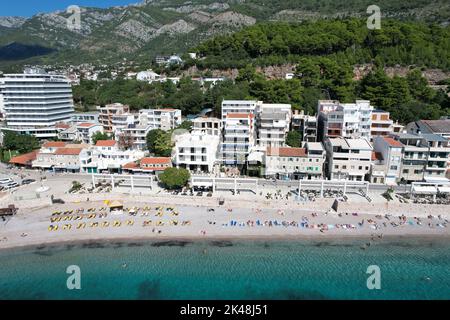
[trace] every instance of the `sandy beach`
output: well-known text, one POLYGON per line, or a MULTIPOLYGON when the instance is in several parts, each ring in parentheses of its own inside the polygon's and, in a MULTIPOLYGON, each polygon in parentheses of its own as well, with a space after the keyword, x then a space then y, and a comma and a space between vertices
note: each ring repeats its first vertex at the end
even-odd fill
POLYGON ((338 212, 331 210, 332 199, 322 199, 313 203, 298 203, 279 201, 226 200, 225 205, 219 207, 217 199, 212 198, 199 200, 194 197, 181 198, 162 196, 131 196, 91 195, 90 201, 80 201, 79 197, 66 197, 66 203, 55 205, 22 201, 16 216, 2 223, 0 230, 0 249, 77 242, 124 240, 132 241, 137 240, 218 239, 296 239, 300 238, 317 239, 325 239, 347 237, 360 237, 374 242, 387 237, 450 237, 450 211, 447 206, 391 203, 390 204, 350 202, 340 204, 338 212), (106 202, 118 199, 123 201, 124 209, 121 214, 112 214, 106 202))

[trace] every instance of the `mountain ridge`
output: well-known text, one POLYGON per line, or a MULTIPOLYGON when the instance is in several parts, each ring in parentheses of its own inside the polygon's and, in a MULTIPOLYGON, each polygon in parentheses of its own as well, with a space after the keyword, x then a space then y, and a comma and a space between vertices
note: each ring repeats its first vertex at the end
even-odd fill
MULTIPOLYGON (((300 21, 321 18, 337 18, 343 16, 368 16, 365 9, 373 2, 369 0, 323 0, 318 2, 311 0, 235 0, 229 1, 207 0, 190 1, 176 0, 147 0, 134 4, 104 8, 81 7, 81 30, 71 30, 67 28, 66 19, 71 15, 63 10, 47 13, 41 13, 27 19, 16 17, 0 17, 0 46, 6 46, 12 43, 46 47, 58 52, 47 56, 41 56, 34 60, 44 62, 49 61, 74 63, 100 61, 118 61, 125 57, 143 60, 149 60, 157 54, 180 53, 218 34, 227 34, 259 22, 272 21, 300 21)), ((449 25, 450 4, 443 0, 433 2, 418 0, 411 0, 407 3, 396 1, 379 0, 383 16, 432 22, 449 25)))

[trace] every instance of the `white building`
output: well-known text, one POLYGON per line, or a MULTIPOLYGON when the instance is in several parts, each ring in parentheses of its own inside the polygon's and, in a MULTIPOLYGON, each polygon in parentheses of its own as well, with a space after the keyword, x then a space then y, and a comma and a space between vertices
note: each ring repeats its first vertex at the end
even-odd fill
POLYGON ((336 180, 364 181, 369 174, 371 169, 372 153, 373 148, 367 139, 350 139, 339 137, 337 138, 327 138, 324 144, 327 154, 327 174, 329 179, 336 180))
POLYGON ((140 159, 144 157, 144 152, 133 150, 120 150, 118 143, 114 140, 101 140, 97 141, 96 145, 88 149, 83 149, 80 155, 80 160, 81 172, 86 173, 102 173, 100 172, 119 173, 122 171, 122 166, 140 159))
POLYGON ((39 138, 53 138, 57 137, 57 132, 55 128, 56 123, 61 122, 69 121, 74 110, 72 91, 71 86, 67 78, 61 75, 51 75, 40 69, 26 69, 23 74, 6 74, 2 79, 2 83, 0 89, 2 93, 7 127, 4 129, 21 133, 32 134, 39 138))
POLYGON ((244 164, 249 153, 252 147, 256 145, 256 141, 257 135, 255 117, 258 105, 262 104, 262 102, 247 100, 224 100, 222 103, 222 115, 221 117, 223 130, 222 135, 221 155, 223 164, 230 165, 244 164))
POLYGON ((95 133, 99 132, 103 133, 104 131, 103 126, 98 123, 80 123, 75 126, 77 127, 76 128, 78 133, 76 141, 77 140, 83 142, 81 143, 92 144, 93 142, 92 137, 95 133))
POLYGON ((151 70, 147 70, 149 71, 142 71, 137 73, 136 78, 139 81, 145 81, 151 83, 155 81, 159 81, 161 78, 161 76, 151 70))
POLYGON ((358 100, 354 103, 340 103, 339 101, 323 100, 319 100, 318 105, 318 133, 320 141, 324 141, 327 137, 331 138, 335 137, 354 138, 362 138, 370 140, 371 125, 373 106, 370 105, 370 101, 364 100, 358 100))
POLYGON ((259 104, 257 110, 257 125, 258 129, 257 136, 257 144, 263 148, 270 147, 281 147, 285 145, 286 136, 289 131, 292 114, 291 105, 289 104, 259 104))
POLYGON ((373 110, 372 114, 371 129, 371 138, 373 142, 376 136, 387 136, 392 133, 393 133, 394 127, 393 128, 394 122, 390 118, 390 113, 382 110, 373 110))
POLYGON ((5 115, 4 105, 4 101, 2 92, 3 80, 4 79, 0 78, 0 119, 4 119, 5 115))
POLYGON ((138 122, 139 117, 137 113, 136 114, 132 113, 122 113, 124 114, 119 114, 113 115, 111 119, 112 131, 115 135, 123 129, 127 128, 128 127, 136 125, 138 122))
POLYGON ((80 144, 73 144, 73 145, 62 142, 52 142, 52 141, 44 144, 37 154, 35 159, 32 163, 32 168, 37 168, 43 170, 50 170, 66 172, 80 172, 80 160, 79 156, 83 149, 86 148, 86 145, 80 144))
POLYGON ((217 136, 221 136, 222 132, 222 122, 220 119, 212 117, 198 117, 192 121, 193 125, 193 131, 202 132, 203 132, 209 135, 217 136))
POLYGON ((222 113, 222 122, 225 123, 227 113, 247 113, 255 115, 256 113, 257 105, 262 104, 262 102, 255 101, 239 100, 224 100, 221 107, 222 113))
POLYGON ((181 125, 182 121, 182 117, 181 110, 175 109, 142 109, 139 113, 139 124, 143 126, 149 126, 153 129, 160 129, 166 131, 174 129, 181 125))
POLYGON ((217 160, 218 151, 220 139, 219 136, 208 135, 200 132, 193 132, 180 135, 175 138, 176 140, 175 153, 173 158, 175 166, 185 168, 194 172, 206 172, 211 173, 217 160))
POLYGON ((374 153, 372 159, 373 163, 372 166, 371 183, 382 183, 390 185, 395 185, 400 180, 402 159, 403 155, 403 146, 400 142, 389 137, 379 136, 375 136, 373 143, 374 153))
POLYGON ((226 113, 223 131, 223 136, 221 148, 222 162, 226 165, 236 165, 245 164, 248 156, 252 148, 256 143, 256 134, 254 114, 252 113, 226 113))
POLYGON ((99 123, 99 113, 97 112, 89 112, 87 113, 76 113, 72 114, 70 122, 74 124, 83 123, 99 123))
POLYGON ((325 160, 325 152, 321 143, 312 142, 305 144, 305 148, 293 148, 289 147, 273 148, 269 147, 267 150, 264 161, 265 165, 265 177, 273 177, 281 179, 291 179, 295 180, 302 179, 309 179, 307 180, 320 179, 323 177, 323 171, 325 160))
POLYGON ((135 150, 147 150, 147 143, 146 139, 147 135, 153 128, 149 125, 135 125, 133 124, 121 129, 116 131, 115 138, 121 146, 128 149, 129 148, 135 150))

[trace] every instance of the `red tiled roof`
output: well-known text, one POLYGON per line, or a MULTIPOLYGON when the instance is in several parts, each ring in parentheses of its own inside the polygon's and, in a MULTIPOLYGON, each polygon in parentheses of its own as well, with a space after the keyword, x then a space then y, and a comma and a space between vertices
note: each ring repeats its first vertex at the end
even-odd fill
POLYGON ((89 127, 96 126, 96 124, 92 123, 81 123, 76 126, 80 127, 89 128, 89 127))
POLYGON ((135 162, 132 162, 128 163, 122 166, 123 169, 135 169, 139 168, 139 165, 135 162))
POLYGON ((98 140, 96 144, 97 147, 111 147, 116 145, 116 141, 114 140, 98 140))
POLYGON ((306 150, 303 148, 293 148, 289 147, 273 148, 269 147, 267 150, 267 155, 271 156, 292 157, 305 157, 306 155, 306 150))
POLYGON ((378 152, 372 151, 372 158, 371 156, 372 161, 379 160, 379 161, 383 160, 383 158, 382 154, 378 152))
POLYGON ((395 147, 402 147, 403 145, 402 143, 392 138, 387 137, 383 137, 383 138, 390 146, 395 147))
POLYGON ((66 143, 61 141, 50 141, 43 144, 44 149, 45 148, 58 148, 65 147, 66 143))
POLYGON ((70 125, 65 123, 58 123, 54 126, 57 128, 66 129, 70 128, 70 125))
POLYGON ((225 116, 228 118, 249 118, 247 117, 253 118, 253 114, 249 113, 229 113, 225 116))
POLYGON ((31 164, 32 161, 36 160, 38 151, 40 150, 37 150, 21 155, 13 157, 10 159, 9 163, 13 164, 26 165, 31 164))
POLYGON ((83 148, 58 148, 54 154, 57 155, 78 155, 81 153, 82 149, 83 148))
POLYGON ((141 167, 143 165, 165 164, 171 163, 171 158, 169 157, 148 157, 140 160, 141 167))

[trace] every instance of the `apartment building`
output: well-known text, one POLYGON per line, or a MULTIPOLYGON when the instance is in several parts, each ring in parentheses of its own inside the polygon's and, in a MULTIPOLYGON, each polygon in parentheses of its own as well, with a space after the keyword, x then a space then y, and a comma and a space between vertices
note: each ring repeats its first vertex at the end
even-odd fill
POLYGON ((428 149, 428 157, 427 162, 424 173, 424 180, 429 182, 438 181, 443 181, 448 182, 447 173, 450 169, 449 163, 450 157, 450 141, 446 138, 440 135, 436 134, 422 134, 423 138, 423 144, 427 145, 428 149))
POLYGON ((111 122, 112 126, 112 132, 115 134, 123 129, 124 129, 130 126, 136 125, 138 122, 138 114, 128 113, 124 113, 126 114, 121 114, 113 115, 112 118, 111 122))
POLYGON ((120 121, 122 118, 116 116, 124 115, 127 117, 130 112, 129 106, 118 103, 113 103, 115 104, 110 104, 102 107, 98 107, 99 113, 98 119, 99 123, 104 127, 105 132, 113 133, 113 125, 117 126, 121 124, 116 121, 120 121), (113 119, 114 115, 117 118, 113 124, 113 119))
POLYGON ((403 144, 392 138, 381 135, 374 137, 373 146, 373 150, 371 180, 372 183, 378 183, 391 185, 395 185, 400 181, 403 152, 403 144))
POLYGON ((442 119, 438 120, 421 120, 414 122, 408 124, 406 128, 408 133, 417 134, 423 133, 428 134, 436 134, 441 136, 447 139, 450 139, 450 119, 442 119))
POLYGON ((143 126, 149 126, 153 129, 160 129, 166 131, 174 129, 181 125, 182 121, 182 117, 181 110, 168 108, 166 109, 146 109, 140 110, 139 117, 139 124, 143 126))
POLYGON ((3 95, 1 90, 4 84, 3 80, 4 79, 0 78, 0 119, 3 120, 4 120, 5 116, 4 101, 3 95))
POLYGON ((92 137, 95 133, 100 132, 104 132, 103 126, 98 123, 92 123, 88 122, 86 123, 80 123, 76 125, 76 129, 77 135, 75 140, 80 141, 87 144, 92 144, 93 142, 92 137))
POLYGON ((117 141, 113 140, 98 140, 96 145, 87 149, 83 149, 80 155, 81 172, 86 173, 99 173, 103 172, 114 173, 118 173, 122 172, 122 166, 131 162, 136 161, 144 157, 144 152, 136 150, 121 150, 118 145, 117 141))
POLYGON ((226 119, 226 115, 229 113, 244 113, 256 115, 256 110, 258 105, 262 104, 262 102, 255 101, 239 100, 225 100, 222 102, 221 111, 221 118, 223 123, 225 123, 226 119))
POLYGON ((312 142, 310 143, 306 143, 304 148, 279 147, 281 148, 268 147, 264 157, 265 169, 265 176, 274 178, 290 180, 306 179, 310 180, 323 178, 323 171, 326 155, 321 143, 312 142))
POLYGON ((305 115, 303 110, 300 112, 296 109, 292 117, 291 129, 295 131, 299 131, 301 134, 303 142, 317 142, 317 117, 315 116, 305 115))
POLYGON ((121 147, 125 149, 141 150, 147 150, 147 141, 146 139, 147 135, 153 128, 149 125, 139 125, 131 124, 126 127, 116 131, 115 138, 118 142, 121 147))
POLYGON ((264 148, 269 147, 280 147, 285 146, 285 142, 288 131, 289 132, 292 115, 291 104, 258 104, 257 111, 256 124, 258 129, 257 132, 257 143, 259 146, 264 148))
POLYGON ((380 136, 387 136, 393 132, 394 127, 393 129, 394 122, 390 118, 390 113, 382 110, 377 109, 372 111, 372 117, 370 133, 372 141, 374 141, 375 137, 380 136))
POLYGON ((220 140, 219 136, 209 135, 202 132, 197 132, 193 132, 180 135, 176 137, 175 152, 173 159, 174 164, 178 167, 185 168, 194 172, 202 172, 211 173, 217 161, 220 140))
POLYGON ((57 137, 57 131, 55 125, 60 122, 69 121, 74 110, 72 91, 71 86, 65 76, 61 75, 49 74, 41 69, 34 69, 28 68, 21 74, 5 74, 0 84, 0 91, 3 98, 3 107, 6 120, 6 127, 2 130, 8 130, 23 134, 31 134, 39 138, 53 138, 57 137))
POLYGON ((89 113, 76 113, 72 114, 71 118, 70 123, 74 124, 83 123, 99 123, 99 114, 100 113, 96 112, 89 113))
POLYGON ((409 183, 419 181, 423 181, 424 177, 424 169, 427 163, 428 153, 428 148, 422 144, 422 139, 419 135, 413 134, 402 133, 391 137, 403 144, 403 154, 401 174, 400 179, 409 183))
POLYGON ((372 112, 374 108, 370 105, 370 101, 364 100, 358 100, 354 103, 340 103, 339 101, 325 100, 319 100, 318 105, 318 137, 320 141, 324 141, 327 137, 332 138, 338 137, 359 139, 360 138, 370 140, 372 112))
POLYGON ((198 117, 192 121, 193 125, 193 131, 199 132, 203 132, 209 135, 218 136, 220 137, 222 133, 222 122, 220 119, 212 117, 198 117))
POLYGON ((335 180, 339 180, 343 179, 353 181, 363 181, 368 179, 371 170, 372 152, 373 148, 367 139, 356 139, 339 137, 337 138, 327 138, 324 144, 327 155, 327 175, 329 179, 335 180))
POLYGON ((242 165, 246 163, 247 157, 253 147, 256 143, 256 138, 255 117, 253 113, 226 113, 225 119, 221 149, 222 162, 226 165, 242 165))
POLYGON ((403 144, 403 154, 401 174, 401 180, 410 183, 420 181, 448 181, 446 175, 448 168, 448 160, 450 156, 450 152, 449 141, 445 138, 439 135, 433 134, 420 134, 402 133, 391 136, 396 140, 403 144))
POLYGON ((87 147, 87 145, 81 144, 67 144, 63 142, 48 142, 42 146, 42 148, 37 152, 36 158, 32 163, 32 167, 44 170, 51 170, 61 172, 66 172, 75 173, 80 171, 80 160, 79 156, 83 149, 87 147))

